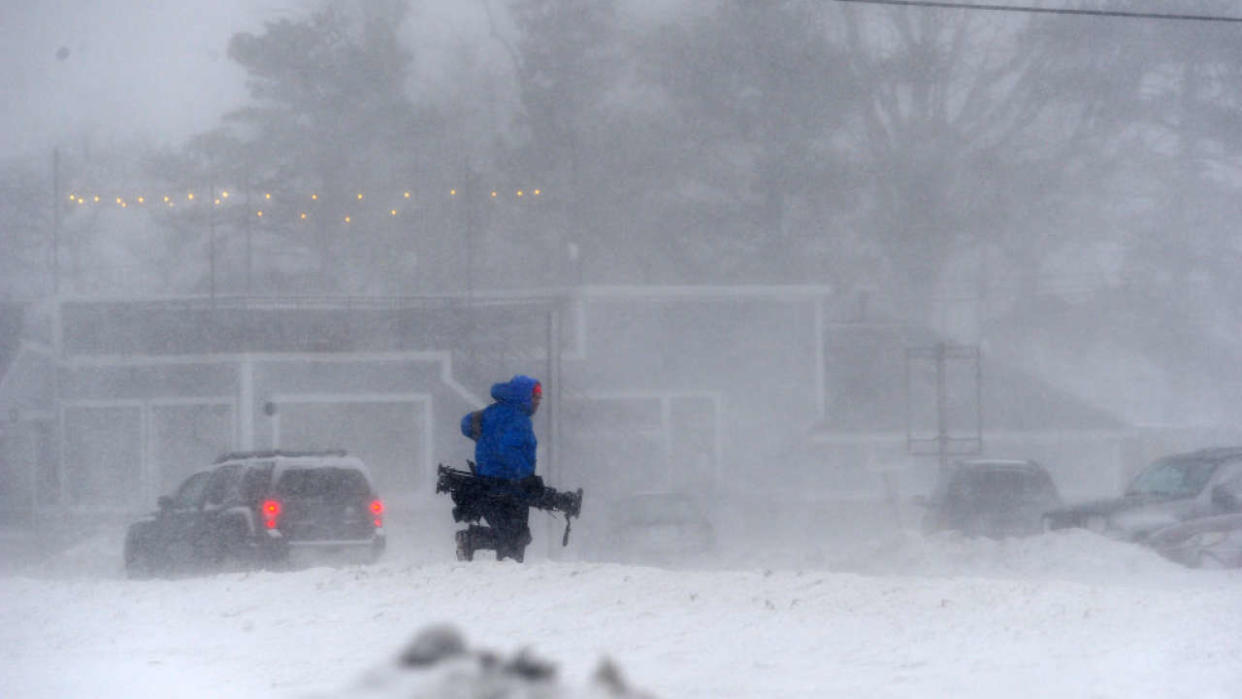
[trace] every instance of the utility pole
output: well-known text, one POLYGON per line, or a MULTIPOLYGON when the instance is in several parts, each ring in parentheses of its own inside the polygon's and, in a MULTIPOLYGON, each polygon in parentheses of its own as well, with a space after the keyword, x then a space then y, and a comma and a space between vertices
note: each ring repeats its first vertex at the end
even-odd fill
POLYGON ((474 273, 475 241, 478 231, 477 212, 475 208, 476 186, 474 175, 467 160, 464 173, 463 194, 464 215, 465 269, 465 280, 468 303, 473 304, 474 283, 473 278, 474 273))
MULTIPOLYGON (((563 396, 562 386, 561 347, 561 323, 560 310, 554 298, 547 311, 547 350, 545 371, 544 394, 547 405, 548 445, 546 453, 547 461, 545 476, 550 482, 559 483, 562 479, 560 451, 561 437, 561 403, 563 396)), ((549 557, 555 560, 560 557, 553 526, 548 527, 549 557)))
POLYGON ((53 222, 51 236, 51 244, 50 259, 52 290, 53 296, 59 296, 60 286, 59 242, 61 234, 61 209, 62 205, 61 198, 60 155, 58 147, 54 147, 52 168, 53 182, 53 222))
POLYGON ((243 218, 244 222, 243 226, 245 245, 245 290, 248 298, 252 292, 252 223, 249 209, 250 205, 250 181, 251 173, 250 158, 246 157, 244 161, 244 170, 243 174, 245 193, 245 204, 246 210, 243 218))
POLYGON ((561 327, 560 312, 554 299, 547 312, 547 351, 545 373, 549 390, 544 389, 548 405, 547 414, 549 439, 547 476, 554 482, 560 478, 559 448, 561 427, 560 423, 561 413, 560 407, 561 391, 561 327))
POLYGON ((907 416, 907 451, 911 454, 934 454, 938 456, 939 466, 942 471, 948 468, 949 457, 982 453, 982 378, 979 346, 955 346, 940 342, 931 347, 908 348, 906 352, 905 373, 907 416), (956 425, 951 424, 949 397, 950 386, 948 377, 950 362, 961 362, 969 365, 973 387, 973 425, 966 426, 966 432, 955 434, 956 425), (934 437, 915 437, 915 419, 913 412, 915 405, 915 379, 912 369, 916 362, 931 363, 934 374, 935 428, 934 437))
POLYGON ((937 435, 936 439, 940 466, 943 471, 947 466, 948 443, 947 404, 947 380, 945 374, 945 343, 938 343, 935 348, 936 382, 936 389, 937 409, 936 413, 937 429, 937 435))
POLYGON ((209 292, 212 305, 214 309, 216 294, 216 243, 215 220, 215 206, 214 183, 209 184, 206 202, 209 207, 208 216, 209 248, 209 292))

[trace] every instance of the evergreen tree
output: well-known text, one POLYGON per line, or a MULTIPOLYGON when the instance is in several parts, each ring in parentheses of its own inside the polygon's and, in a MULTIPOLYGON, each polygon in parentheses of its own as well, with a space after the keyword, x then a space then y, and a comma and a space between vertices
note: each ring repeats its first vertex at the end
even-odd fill
POLYGON ((443 159, 431 139, 431 116, 416 109, 407 94, 411 56, 401 45, 395 32, 407 14, 404 1, 365 5, 352 13, 344 3, 334 4, 305 18, 269 21, 261 34, 239 33, 229 41, 228 56, 247 71, 251 103, 225 117, 225 129, 192 142, 187 155, 206 179, 231 190, 227 203, 233 210, 227 225, 230 251, 242 237, 252 291, 390 293, 417 283, 415 236, 419 219, 410 215, 420 206, 429 207, 445 186, 442 178, 429 175, 443 159), (306 261, 314 267, 316 279, 304 276, 306 261))

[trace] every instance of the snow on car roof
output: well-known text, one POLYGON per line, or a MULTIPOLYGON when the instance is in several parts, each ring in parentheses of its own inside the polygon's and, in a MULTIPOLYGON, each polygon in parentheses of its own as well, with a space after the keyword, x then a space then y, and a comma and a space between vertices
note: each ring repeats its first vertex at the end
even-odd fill
POLYGON ((248 452, 227 454, 217 461, 218 466, 226 463, 265 462, 274 462, 277 473, 292 468, 317 468, 340 467, 352 468, 360 471, 370 479, 370 471, 361 459, 342 450, 332 451, 308 451, 304 452, 286 451, 248 452))
POLYGON ((1030 460, 1010 459, 969 459, 956 462, 957 465, 967 467, 976 468, 987 467, 1010 468, 1014 469, 1037 468, 1038 464, 1030 460))
POLYGON ((339 457, 346 457, 349 453, 343 449, 323 450, 293 450, 274 449, 270 450, 226 452, 216 459, 216 463, 221 463, 232 461, 275 458, 280 457, 322 457, 326 456, 339 457))

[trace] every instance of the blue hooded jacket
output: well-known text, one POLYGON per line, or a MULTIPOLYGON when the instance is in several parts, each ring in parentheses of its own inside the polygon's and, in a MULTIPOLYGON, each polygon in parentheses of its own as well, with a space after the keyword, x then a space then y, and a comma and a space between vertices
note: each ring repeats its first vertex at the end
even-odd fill
POLYGON ((496 402, 481 411, 469 413, 461 419, 461 432, 475 441, 475 461, 478 475, 514 480, 525 478, 535 473, 537 440, 534 434, 531 417, 535 387, 540 383, 535 379, 524 375, 516 375, 507 382, 494 384, 491 388, 491 396, 496 402))

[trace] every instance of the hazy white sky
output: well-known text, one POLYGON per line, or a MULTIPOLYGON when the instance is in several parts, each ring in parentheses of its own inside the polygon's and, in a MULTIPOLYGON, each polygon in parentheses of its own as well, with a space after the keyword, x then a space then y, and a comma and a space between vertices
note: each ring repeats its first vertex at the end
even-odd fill
POLYGON ((36 153, 58 143, 65 145, 125 139, 142 134, 164 142, 212 125, 219 116, 222 105, 235 105, 244 95, 243 74, 224 55, 229 35, 241 27, 258 27, 263 2, 220 0, 210 5, 185 2, 149 3, 138 0, 45 0, 35 3, 5 2, 0 19, 0 81, 6 97, 0 105, 4 125, 0 156, 36 153))
MULTIPOLYGON (((137 139, 159 143, 172 142, 216 125, 221 114, 245 99, 244 72, 226 57, 228 39, 238 31, 261 32, 264 20, 305 15, 307 0, 217 0, 211 4, 178 0, 154 3, 143 0, 40 0, 36 2, 0 1, 0 109, 0 157, 41 154, 58 144, 71 147, 137 139)), ((426 54, 466 41, 486 39, 483 16, 476 3, 437 0, 412 3, 416 20, 409 24, 421 47, 420 70, 434 69, 436 58, 426 54)))

